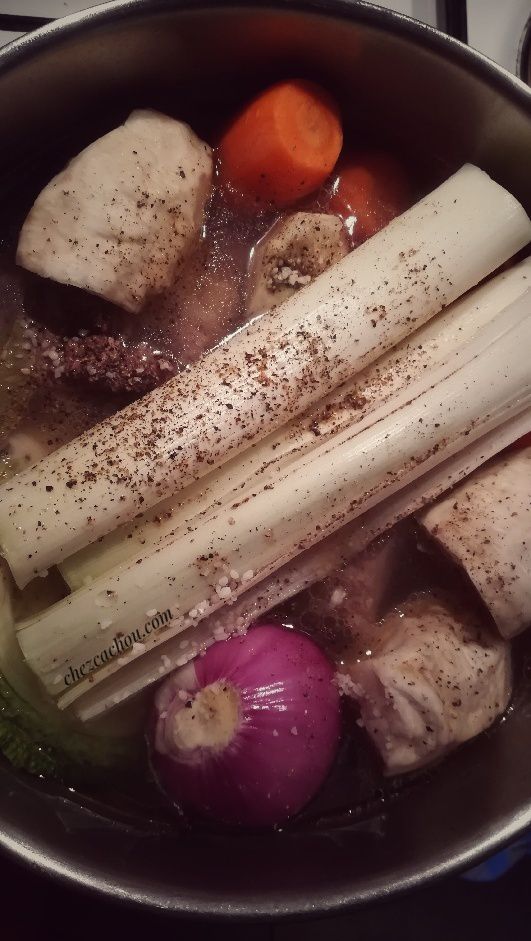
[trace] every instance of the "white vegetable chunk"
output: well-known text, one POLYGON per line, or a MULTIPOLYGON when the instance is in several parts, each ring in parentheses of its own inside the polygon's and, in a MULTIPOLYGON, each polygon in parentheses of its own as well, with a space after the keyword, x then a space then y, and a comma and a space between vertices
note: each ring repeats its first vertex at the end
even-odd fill
POLYGON ((467 573, 490 612, 501 634, 509 639, 531 625, 531 446, 518 452, 505 455, 486 467, 480 469, 445 497, 419 515, 420 522, 433 537, 467 573))
POLYGON ((441 602, 420 597, 411 601, 399 612, 394 612, 364 638, 372 651, 372 657, 359 661, 353 658, 344 674, 340 674, 340 684, 359 704, 362 723, 375 744, 383 760, 386 773, 395 774, 417 769, 439 758, 452 748, 474 737, 487 728, 507 707, 511 692, 511 665, 509 644, 462 613, 458 615, 441 602))
POLYGON ((255 320, 187 370, 58 451, 0 491, 0 544, 18 585, 22 586, 39 573, 143 512, 282 426, 413 332, 525 245, 531 236, 531 223, 519 202, 478 168, 467 165, 425 198, 268 315, 255 320))
POLYGON ((162 291, 171 283, 177 268, 199 235, 212 177, 213 163, 210 148, 196 136, 189 126, 156 111, 133 111, 124 124, 95 141, 72 160, 45 188, 37 198, 23 226, 18 243, 17 260, 19 265, 42 276, 89 290, 132 312, 138 312, 149 294, 162 291))
POLYGON ((250 314, 258 314, 276 307, 348 253, 349 249, 347 235, 342 222, 338 217, 327 213, 297 212, 286 217, 276 224, 261 240, 253 251, 249 273, 249 285, 247 308, 250 314))

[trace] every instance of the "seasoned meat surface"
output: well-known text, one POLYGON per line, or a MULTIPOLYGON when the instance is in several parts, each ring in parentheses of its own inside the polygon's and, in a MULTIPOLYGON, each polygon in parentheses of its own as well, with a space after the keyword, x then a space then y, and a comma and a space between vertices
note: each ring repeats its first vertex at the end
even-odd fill
POLYGON ((412 770, 430 763, 454 747, 474 737, 487 728, 507 707, 511 692, 511 671, 510 646, 472 615, 456 611, 443 601, 421 596, 412 599, 366 633, 372 655, 364 660, 353 657, 345 662, 339 677, 341 685, 358 703, 363 724, 380 753, 387 774, 395 774, 412 770))
POLYGON ((349 249, 346 232, 340 219, 336 216, 325 213, 309 212, 296 212, 280 220, 258 243, 253 250, 249 274, 249 284, 247 307, 250 314, 258 314, 276 307, 348 253, 349 249))

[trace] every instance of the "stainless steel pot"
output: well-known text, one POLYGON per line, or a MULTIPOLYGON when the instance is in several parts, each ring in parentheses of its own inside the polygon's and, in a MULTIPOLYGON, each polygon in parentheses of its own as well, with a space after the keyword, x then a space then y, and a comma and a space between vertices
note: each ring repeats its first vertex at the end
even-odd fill
MULTIPOLYGON (((256 86, 283 75, 307 74, 324 80, 339 97, 351 130, 391 140, 418 166, 419 180, 434 182, 468 159, 478 163, 531 208, 531 93, 527 87, 475 52, 423 25, 372 6, 340 0, 231 0, 124 0, 74 16, 19 41, 0 52, 0 201, 23 204, 78 147, 113 125, 131 106, 152 105, 186 116, 248 95, 256 86)), ((531 825, 531 686, 520 677, 513 710, 504 722, 449 758, 433 775, 404 789, 394 800, 374 805, 349 825, 327 825, 307 831, 226 836, 198 833, 179 838, 123 815, 115 822, 102 807, 86 807, 74 797, 0 767, 0 844, 33 866, 104 893, 174 911, 227 917, 280 916, 323 912, 382 898, 473 863, 531 825)), ((0 232, 15 224, 8 208, 0 212, 0 232)))

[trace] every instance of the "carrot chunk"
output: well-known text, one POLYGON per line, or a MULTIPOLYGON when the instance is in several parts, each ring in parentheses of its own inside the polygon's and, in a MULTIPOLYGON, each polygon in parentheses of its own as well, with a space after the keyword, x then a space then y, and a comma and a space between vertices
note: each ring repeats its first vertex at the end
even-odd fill
POLYGON ((330 201, 330 209, 345 219, 352 219, 354 236, 356 243, 362 242, 376 233, 407 208, 410 201, 410 188, 405 174, 399 163, 392 157, 384 153, 374 152, 363 154, 348 162, 341 168, 334 184, 330 201))
POLYGON ((287 206, 319 188, 333 170, 341 150, 343 138, 341 121, 338 108, 328 93, 314 83, 302 80, 292 80, 277 84, 267 89, 246 106, 230 125, 221 140, 219 150, 221 183, 228 183, 244 199, 254 204, 278 208, 287 206))

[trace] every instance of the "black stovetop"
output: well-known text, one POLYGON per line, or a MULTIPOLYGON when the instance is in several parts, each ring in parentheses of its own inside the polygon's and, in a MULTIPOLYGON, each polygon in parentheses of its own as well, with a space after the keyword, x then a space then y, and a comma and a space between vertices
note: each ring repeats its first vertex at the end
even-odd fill
POLYGON ((0 857, 1 917, 3 926, 12 932, 16 925, 15 941, 70 937, 74 941, 94 941, 98 938, 132 941, 144 937, 150 941, 158 941, 157 934, 172 933, 167 937, 174 939, 187 932, 191 941, 307 941, 428 941, 506 941, 530 937, 531 895, 531 860, 525 860, 496 882, 476 884, 454 877, 407 895, 348 914, 301 922, 236 924, 181 921, 177 918, 129 907, 120 902, 102 900, 91 894, 56 883, 33 872, 5 857, 0 857))

